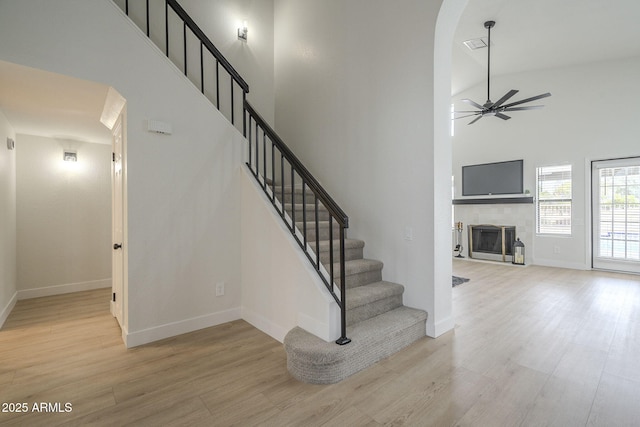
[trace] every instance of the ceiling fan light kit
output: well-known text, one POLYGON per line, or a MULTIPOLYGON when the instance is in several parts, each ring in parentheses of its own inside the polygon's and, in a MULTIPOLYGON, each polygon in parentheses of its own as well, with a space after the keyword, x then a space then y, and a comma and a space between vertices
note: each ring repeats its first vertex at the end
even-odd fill
POLYGON ((469 99, 463 99, 462 101, 469 104, 478 109, 477 111, 454 111, 457 113, 464 113, 464 116, 456 117, 456 119, 477 116, 468 124, 473 124, 485 116, 494 116, 504 120, 509 120, 511 117, 503 113, 507 112, 529 110, 542 108, 542 105, 516 107, 519 105, 547 97, 552 96, 548 92, 543 94, 507 104, 504 103, 520 91, 512 89, 496 102, 492 102, 490 98, 490 61, 491 39, 491 30, 495 25, 495 21, 485 21, 484 26, 488 32, 487 53, 487 101, 482 105, 469 99))

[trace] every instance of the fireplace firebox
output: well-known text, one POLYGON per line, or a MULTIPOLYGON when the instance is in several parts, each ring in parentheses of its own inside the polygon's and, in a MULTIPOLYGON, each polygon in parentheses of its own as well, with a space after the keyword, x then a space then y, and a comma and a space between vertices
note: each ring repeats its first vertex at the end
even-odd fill
POLYGON ((468 238, 469 258, 482 259, 505 262, 512 260, 513 252, 513 243, 516 237, 516 226, 477 225, 468 225, 468 238))

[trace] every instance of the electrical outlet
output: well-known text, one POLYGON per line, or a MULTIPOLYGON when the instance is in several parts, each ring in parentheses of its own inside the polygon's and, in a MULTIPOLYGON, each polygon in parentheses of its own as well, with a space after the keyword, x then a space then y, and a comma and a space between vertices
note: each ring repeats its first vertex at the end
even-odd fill
POLYGON ((220 282, 216 284, 215 293, 215 294, 217 297, 226 295, 225 294, 225 284, 224 282, 220 282))

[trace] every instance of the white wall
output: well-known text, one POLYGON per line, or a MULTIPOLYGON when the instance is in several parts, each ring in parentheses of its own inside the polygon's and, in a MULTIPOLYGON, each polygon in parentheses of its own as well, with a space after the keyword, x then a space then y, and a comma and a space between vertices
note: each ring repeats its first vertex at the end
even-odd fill
MULTIPOLYGON (((274 102, 273 21, 274 13, 273 0, 218 0, 214 1, 192 0, 180 0, 180 4, 183 8, 249 85, 250 91, 248 98, 252 104, 269 123, 273 123, 274 111, 274 102), (237 28, 244 19, 249 23, 248 43, 238 41, 237 28)), ((150 36, 163 50, 166 43, 164 7, 164 1, 151 1, 150 6, 150 36)), ((182 25, 171 11, 169 20, 170 34, 170 57, 182 66, 184 62, 184 48, 182 42, 182 25)), ((199 44, 192 35, 188 35, 187 48, 187 65, 189 78, 200 86, 200 62, 199 44)), ((144 1, 129 0, 129 16, 146 31, 146 10, 144 1)), ((205 91, 215 99, 215 82, 213 61, 205 61, 205 74, 209 73, 210 78, 205 76, 205 91)), ((228 97, 228 77, 221 67, 221 96, 228 97)), ((124 9, 125 0, 115 0, 124 9)), ((221 101, 221 107, 224 112, 228 106, 221 101)), ((236 107, 236 115, 241 111, 236 107)))
POLYGON ((274 0, 218 0, 214 1, 192 0, 181 0, 180 3, 185 10, 194 20, 249 85, 250 89, 248 99, 265 120, 272 124, 274 123, 274 101, 275 97, 274 74, 274 0), (245 19, 248 23, 248 40, 246 43, 238 41, 237 34, 238 25, 245 19))
MULTIPOLYGON (((636 82, 640 71, 640 57, 624 60, 603 62, 571 67, 538 71, 505 76, 497 76, 492 79, 492 97, 497 98, 510 89, 520 89, 514 100, 522 99, 549 91, 553 95, 538 102, 546 107, 534 111, 514 112, 511 120, 505 121, 490 117, 485 118, 470 126, 465 125, 469 120, 463 119, 456 122, 456 133, 453 139, 453 170, 456 184, 456 197, 460 197, 461 169, 463 165, 524 158, 524 186, 535 196, 535 167, 556 164, 572 164, 573 184, 572 234, 568 237, 535 236, 529 246, 533 249, 531 261, 537 264, 583 269, 590 268, 590 162, 595 160, 634 156, 640 156, 638 109, 636 101, 640 96, 640 85, 636 82)), ((482 84, 455 96, 456 109, 462 109, 461 98, 484 100, 486 87, 482 84)))
POLYGON ((127 217, 129 231, 123 244, 128 263, 128 275, 125 280, 129 292, 124 334, 129 346, 239 318, 240 314, 240 192, 239 169, 242 158, 242 138, 204 97, 122 13, 111 0, 93 1, 71 0, 49 1, 0 2, 0 59, 101 83, 114 87, 127 101, 128 122, 126 176, 128 200, 127 217), (173 135, 159 135, 146 132, 147 119, 167 120, 173 127, 173 135), (225 297, 215 297, 215 284, 222 281, 227 285, 225 297))
POLYGON ((15 141, 16 136, 12 127, 0 109, 0 328, 6 319, 17 300, 16 246, 16 151, 7 149, 6 141, 8 137, 15 141))
POLYGON ((17 267, 19 298, 25 298, 111 286, 111 149, 110 145, 18 134, 16 139, 17 171, 17 267), (64 162, 63 149, 71 149, 77 152, 78 162, 64 162))
POLYGON ((327 341, 335 340, 340 336, 339 309, 336 303, 327 291, 325 286, 276 211, 248 169, 243 168, 242 185, 241 233, 242 237, 242 314, 243 318, 281 342, 288 331, 297 325, 327 341))
MULTIPOLYGON (((450 73, 434 78, 439 69, 434 60, 435 27, 441 1, 404 0, 400 2, 361 0, 319 2, 310 0, 275 0, 276 129, 350 217, 348 236, 365 240, 365 256, 385 262, 382 278, 405 284, 404 304, 425 309, 429 312, 427 329, 431 335, 436 335, 453 327, 450 299, 449 220, 450 179, 448 138, 435 130, 434 109, 446 109, 446 103, 434 102, 435 92, 434 81, 449 89, 450 73), (440 253, 436 243, 442 235, 447 245, 440 253), (442 298, 443 304, 436 310, 436 298, 442 298), (408 230, 412 240, 405 239, 408 230)), ((448 18, 450 32, 455 31, 456 16, 448 18)), ((460 13, 465 2, 451 2, 460 13)))

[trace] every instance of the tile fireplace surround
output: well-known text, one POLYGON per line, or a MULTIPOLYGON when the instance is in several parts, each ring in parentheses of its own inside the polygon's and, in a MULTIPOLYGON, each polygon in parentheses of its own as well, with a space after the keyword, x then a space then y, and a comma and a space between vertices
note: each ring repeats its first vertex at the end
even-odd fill
MULTIPOLYGON (((454 222, 463 222, 462 241, 466 246, 468 241, 468 225, 507 225, 516 227, 516 235, 525 245, 525 264, 530 264, 530 258, 533 251, 533 243, 535 228, 535 205, 531 203, 518 204, 508 203, 499 203, 497 198, 496 202, 491 204, 466 204, 454 205, 454 222)), ((463 255, 468 258, 469 256, 469 248, 465 247, 463 255)), ((455 243, 455 229, 453 233, 455 243)), ((511 261, 511 257, 508 257, 508 261, 511 261)))

